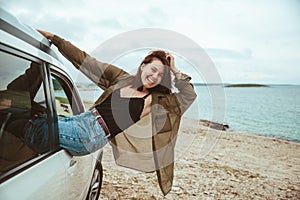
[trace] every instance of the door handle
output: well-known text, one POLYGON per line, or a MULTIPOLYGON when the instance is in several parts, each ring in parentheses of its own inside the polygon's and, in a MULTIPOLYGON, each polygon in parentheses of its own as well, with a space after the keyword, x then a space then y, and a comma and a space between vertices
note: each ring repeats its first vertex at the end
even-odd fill
POLYGON ((77 163, 77 161, 73 160, 71 160, 68 167, 67 172, 69 175, 73 176, 74 175, 74 171, 76 167, 77 163))
POLYGON ((69 168, 73 166, 78 162, 74 160, 71 160, 69 166, 69 168))

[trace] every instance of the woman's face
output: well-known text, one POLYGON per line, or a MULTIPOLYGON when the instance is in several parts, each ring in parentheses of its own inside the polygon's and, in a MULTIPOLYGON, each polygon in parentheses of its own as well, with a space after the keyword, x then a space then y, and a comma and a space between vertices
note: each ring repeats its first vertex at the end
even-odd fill
POLYGON ((142 71, 141 76, 142 83, 144 87, 148 89, 156 86, 159 85, 163 78, 164 74, 164 66, 162 62, 158 59, 154 58, 151 63, 145 64, 142 65, 141 68, 142 71))

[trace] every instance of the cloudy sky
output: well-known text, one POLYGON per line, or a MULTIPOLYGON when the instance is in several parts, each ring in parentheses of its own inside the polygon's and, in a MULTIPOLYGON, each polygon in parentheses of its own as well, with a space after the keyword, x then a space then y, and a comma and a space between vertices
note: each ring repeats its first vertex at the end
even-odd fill
POLYGON ((21 21, 35 28, 42 29, 53 32, 69 40, 90 54, 100 45, 111 38, 123 33, 144 28, 165 29, 181 34, 193 41, 203 48, 213 62, 221 78, 224 83, 249 83, 300 84, 300 0, 294 0, 196 0, 184 1, 176 0, 154 1, 148 1, 128 0, 124 1, 102 0, 57 0, 47 1, 25 0, 0 0, 1 7, 15 15, 21 21))

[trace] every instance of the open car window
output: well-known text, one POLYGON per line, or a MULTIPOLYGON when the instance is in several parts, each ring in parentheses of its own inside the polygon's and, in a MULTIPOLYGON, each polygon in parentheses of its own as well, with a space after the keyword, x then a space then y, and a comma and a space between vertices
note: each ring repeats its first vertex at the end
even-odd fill
POLYGON ((71 102, 69 100, 68 93, 69 92, 65 91, 66 87, 65 84, 61 78, 60 79, 58 75, 52 75, 51 78, 53 84, 55 101, 56 109, 56 110, 58 117, 68 117, 73 116, 73 111, 71 106, 71 102))
POLYGON ((58 71, 52 69, 56 67, 54 67, 50 65, 51 73, 51 79, 54 91, 54 98, 56 110, 58 117, 69 117, 78 114, 82 113, 85 110, 81 101, 80 95, 74 86, 74 83, 72 83, 70 77, 63 72, 58 71))

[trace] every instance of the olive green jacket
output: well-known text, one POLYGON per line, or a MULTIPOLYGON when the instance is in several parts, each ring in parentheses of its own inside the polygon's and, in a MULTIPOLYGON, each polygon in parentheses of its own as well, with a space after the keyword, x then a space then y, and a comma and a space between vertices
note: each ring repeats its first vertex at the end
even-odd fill
MULTIPOLYGON (((186 75, 182 74, 181 79, 175 79, 175 86, 179 92, 170 94, 163 94, 155 92, 152 93, 151 114, 141 120, 123 132, 119 134, 111 140, 115 161, 119 165, 146 172, 157 172, 158 181, 164 196, 171 190, 174 172, 174 149, 182 114, 184 113, 196 98, 196 94, 192 85, 189 83, 190 77, 186 75)), ((134 77, 123 70, 110 64, 103 63, 90 56, 86 53, 77 48, 70 43, 54 35, 53 44, 57 46, 59 50, 73 65, 105 91, 93 105, 101 104, 114 90, 129 85, 134 77)))

